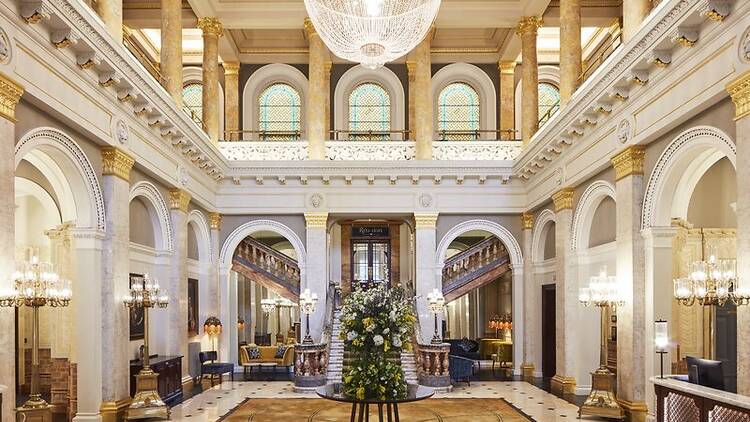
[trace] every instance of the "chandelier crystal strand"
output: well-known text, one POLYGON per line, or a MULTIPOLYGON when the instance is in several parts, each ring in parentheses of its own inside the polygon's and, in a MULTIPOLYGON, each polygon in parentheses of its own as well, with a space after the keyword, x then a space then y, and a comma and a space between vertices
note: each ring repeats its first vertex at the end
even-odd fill
POLYGON ((309 16, 322 40, 333 54, 343 59, 359 63, 368 68, 374 69, 405 55, 419 44, 427 34, 434 21, 440 6, 441 0, 305 0, 305 5, 309 16))

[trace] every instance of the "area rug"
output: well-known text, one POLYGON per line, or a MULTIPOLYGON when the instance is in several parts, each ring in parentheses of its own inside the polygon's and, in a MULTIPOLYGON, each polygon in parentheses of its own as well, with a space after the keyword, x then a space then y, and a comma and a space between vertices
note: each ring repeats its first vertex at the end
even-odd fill
MULTIPOLYGON (((418 402, 399 405, 400 420, 404 422, 456 422, 460 421, 483 422, 528 422, 533 420, 502 399, 453 399, 434 398, 418 402)), ((273 421, 306 422, 346 422, 350 420, 351 405, 322 399, 249 399, 219 420, 226 422, 268 422, 273 421)), ((370 406, 370 421, 378 421, 377 406, 370 406)))

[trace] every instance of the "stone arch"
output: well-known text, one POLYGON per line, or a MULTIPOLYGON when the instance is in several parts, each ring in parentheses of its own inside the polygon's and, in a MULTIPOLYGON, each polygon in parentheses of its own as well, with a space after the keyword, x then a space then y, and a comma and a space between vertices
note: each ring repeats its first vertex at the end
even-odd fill
POLYGON ((163 197, 155 185, 146 181, 141 181, 132 186, 129 195, 129 202, 139 197, 144 198, 149 206, 155 238, 155 244, 158 249, 172 252, 174 250, 173 237, 173 231, 168 207, 163 197))
POLYGON ((601 202, 608 197, 616 200, 614 187, 611 183, 601 180, 597 180, 588 186, 577 205, 574 215, 572 225, 572 246, 573 250, 584 249, 588 248, 588 243, 592 222, 597 209, 601 202))
POLYGON ((220 254, 219 261, 223 269, 227 270, 231 268, 232 264, 232 259, 235 251, 243 239, 257 232, 264 231, 272 231, 286 238, 293 246, 297 255, 297 261, 301 276, 301 283, 304 283, 304 269, 306 261, 306 254, 304 245, 298 235, 287 226, 281 223, 271 220, 255 220, 243 224, 230 233, 223 245, 220 254))
MULTIPOLYGON (((560 72, 558 66, 544 65, 539 66, 538 75, 538 83, 549 83, 559 88, 560 84, 560 72)), ((514 105, 516 112, 514 117, 516 130, 517 130, 519 138, 522 136, 521 131, 521 113, 520 111, 522 107, 522 81, 519 81, 515 88, 514 105)))
MULTIPOLYGON (((188 66, 183 68, 183 76, 182 85, 183 87, 189 83, 203 83, 203 68, 196 66, 188 66)), ((216 83, 218 87, 219 111, 221 109, 219 123, 220 136, 223 136, 225 127, 225 122, 224 115, 225 105, 224 90, 219 81, 217 79, 216 83)))
POLYGON ((286 64, 275 63, 266 65, 255 71, 248 79, 243 89, 242 96, 242 105, 243 109, 242 126, 244 130, 258 130, 258 99, 262 91, 271 84, 278 83, 285 83, 293 87, 300 94, 301 110, 301 129, 304 130, 306 119, 306 104, 308 80, 303 73, 294 67, 286 64))
POLYGON ((209 263, 213 261, 213 245, 211 245, 211 239, 209 226, 205 216, 200 210, 191 210, 188 215, 188 225, 192 225, 198 238, 198 246, 199 260, 203 263, 209 263))
MULTIPOLYGON (((474 65, 466 63, 454 63, 441 68, 432 78, 431 88, 434 104, 434 110, 435 128, 438 128, 437 120, 438 116, 438 101, 440 93, 445 87, 454 82, 463 82, 474 88, 479 95, 480 109, 480 130, 495 130, 497 126, 497 91, 492 81, 486 73, 481 69, 474 65)), ((496 134, 486 134, 481 138, 496 139, 496 134)))
POLYGON ((550 223, 555 223, 555 213, 549 209, 545 209, 538 215, 532 236, 532 257, 531 255, 532 262, 536 263, 544 261, 544 241, 546 238, 547 231, 551 229, 550 223))
POLYGON ((15 168, 23 159, 28 161, 43 172, 50 182, 53 188, 58 194, 63 221, 75 220, 78 228, 94 229, 103 233, 106 229, 105 211, 102 192, 97 176, 87 156, 76 142, 64 132, 51 127, 40 127, 31 130, 25 134, 15 146, 15 168))
POLYGON ((641 219, 642 229, 654 227, 670 227, 672 217, 687 219, 687 212, 691 195, 704 173, 714 164, 726 156, 736 169, 736 146, 729 136, 719 129, 709 126, 697 126, 681 133, 668 145, 659 158, 649 178, 645 193, 641 219))
POLYGON ((523 269, 523 260, 522 251, 518 242, 508 229, 497 223, 492 221, 476 219, 463 222, 450 229, 442 238, 437 248, 436 261, 436 268, 441 272, 445 259, 445 255, 451 242, 463 233, 473 230, 481 230, 491 233, 503 242, 509 253, 511 263, 514 273, 523 269))

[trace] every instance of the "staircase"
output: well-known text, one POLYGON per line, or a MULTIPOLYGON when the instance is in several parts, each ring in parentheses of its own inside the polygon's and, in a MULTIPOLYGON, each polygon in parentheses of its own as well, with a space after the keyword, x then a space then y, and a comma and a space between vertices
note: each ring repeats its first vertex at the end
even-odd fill
POLYGON ((341 309, 334 310, 329 349, 329 358, 327 376, 327 383, 338 383, 342 382, 342 378, 344 355, 344 342, 339 336, 341 328, 340 319, 341 309))
POLYGON ((300 290, 300 270, 295 260, 252 238, 248 237, 241 242, 234 253, 231 269, 294 302, 298 301, 300 290))
POLYGON ((447 303, 473 290, 492 282, 510 270, 510 259, 506 248, 497 237, 493 236, 446 260, 442 271, 443 293, 447 303))
POLYGON ((408 384, 418 384, 417 370, 415 354, 412 352, 401 351, 401 366, 404 373, 405 379, 408 384))

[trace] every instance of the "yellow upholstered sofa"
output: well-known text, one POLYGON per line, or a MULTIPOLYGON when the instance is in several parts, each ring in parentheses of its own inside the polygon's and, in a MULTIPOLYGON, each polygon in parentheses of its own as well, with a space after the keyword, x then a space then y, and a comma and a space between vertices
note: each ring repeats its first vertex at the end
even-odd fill
POLYGON ((278 346, 257 346, 253 344, 249 345, 244 345, 240 347, 240 365, 243 366, 245 373, 251 368, 260 364, 266 364, 275 363, 277 367, 290 367, 294 365, 294 345, 285 345, 286 349, 282 358, 275 358, 275 356, 278 346), (261 357, 257 359, 250 359, 250 349, 254 348, 258 348, 261 357))

